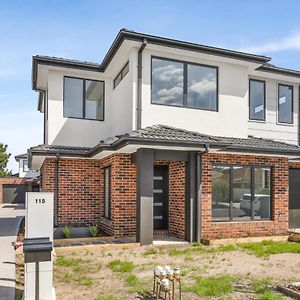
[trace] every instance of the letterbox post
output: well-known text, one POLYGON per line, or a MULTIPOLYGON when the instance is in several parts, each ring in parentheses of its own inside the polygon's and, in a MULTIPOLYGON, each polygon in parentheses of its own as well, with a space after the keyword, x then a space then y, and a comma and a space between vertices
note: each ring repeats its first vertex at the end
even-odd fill
POLYGON ((33 192, 28 192, 26 195, 26 206, 25 231, 25 237, 23 245, 23 249, 25 257, 25 275, 24 300, 34 300, 36 299, 51 300, 55 299, 55 290, 53 286, 53 268, 52 255, 51 255, 53 247, 52 243, 53 239, 53 193, 33 192))

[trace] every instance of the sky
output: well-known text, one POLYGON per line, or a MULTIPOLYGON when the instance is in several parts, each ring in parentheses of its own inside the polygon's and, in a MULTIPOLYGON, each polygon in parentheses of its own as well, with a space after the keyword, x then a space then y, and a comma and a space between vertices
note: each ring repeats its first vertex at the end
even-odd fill
POLYGON ((156 0, 149 1, 125 0, 104 1, 98 0, 45 0, 41 1, 26 0, 0 1, 0 143, 8 144, 8 151, 12 154, 8 166, 14 173, 18 171, 14 156, 26 152, 29 147, 43 143, 43 115, 37 111, 38 94, 31 89, 31 64, 33 55, 47 55, 96 62, 101 62, 116 35, 121 28, 126 28, 140 32, 209 45, 271 56, 274 65, 300 70, 300 0, 294 0, 200 0, 196 1, 156 0))

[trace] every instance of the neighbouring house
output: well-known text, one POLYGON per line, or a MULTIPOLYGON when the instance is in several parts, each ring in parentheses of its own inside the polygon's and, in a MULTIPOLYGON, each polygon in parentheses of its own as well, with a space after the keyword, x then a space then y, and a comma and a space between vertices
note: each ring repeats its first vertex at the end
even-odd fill
POLYGON ((27 154, 21 154, 14 157, 17 162, 18 162, 19 166, 19 173, 13 175, 13 176, 2 178, 0 178, 0 203, 7 204, 16 204, 25 203, 25 197, 26 197, 25 193, 28 191, 39 191, 39 171, 29 170, 28 163, 27 154))
POLYGON ((116 237, 133 236, 142 244, 152 244, 155 232, 163 232, 191 242, 219 238, 234 238, 252 236, 269 236, 286 234, 289 228, 300 227, 300 195, 299 100, 300 71, 286 69, 272 65, 269 57, 208 46, 144 34, 121 29, 101 63, 95 63, 45 56, 33 56, 32 88, 39 93, 38 110, 44 114, 44 144, 29 148, 29 167, 41 171, 41 190, 55 193, 55 226, 59 227, 68 224, 79 227, 97 223, 103 231, 116 237))

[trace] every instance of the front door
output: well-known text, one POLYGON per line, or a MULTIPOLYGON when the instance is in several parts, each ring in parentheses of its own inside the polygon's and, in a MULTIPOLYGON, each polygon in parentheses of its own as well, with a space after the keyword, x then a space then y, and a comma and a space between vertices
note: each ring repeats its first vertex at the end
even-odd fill
POLYGON ((296 228, 300 228, 300 169, 290 169, 289 172, 289 228, 291 229, 296 228))
POLYGON ((168 166, 154 166, 154 171, 153 194, 153 209, 154 217, 153 215, 154 221, 154 229, 168 229, 168 166))

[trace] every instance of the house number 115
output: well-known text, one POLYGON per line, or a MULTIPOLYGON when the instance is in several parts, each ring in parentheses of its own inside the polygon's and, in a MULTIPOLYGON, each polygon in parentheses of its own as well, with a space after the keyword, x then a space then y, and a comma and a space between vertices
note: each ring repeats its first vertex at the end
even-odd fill
POLYGON ((38 204, 44 204, 45 203, 45 199, 35 199, 35 202, 38 204))

